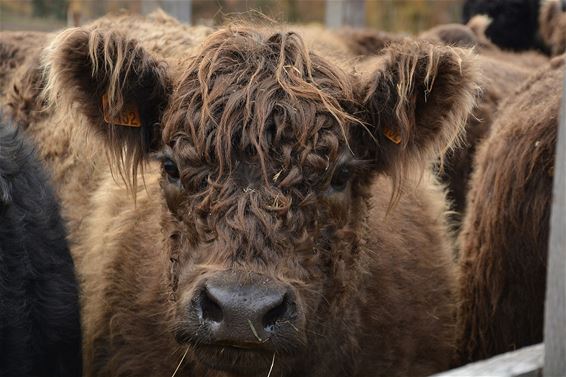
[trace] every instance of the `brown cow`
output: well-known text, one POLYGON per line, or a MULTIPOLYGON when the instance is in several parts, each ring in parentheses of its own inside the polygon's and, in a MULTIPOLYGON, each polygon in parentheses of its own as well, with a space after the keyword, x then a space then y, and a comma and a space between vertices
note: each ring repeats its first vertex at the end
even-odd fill
POLYGON ((444 213, 444 195, 428 170, 429 163, 457 139, 474 101, 477 86, 474 59, 468 51, 416 42, 398 43, 373 60, 365 74, 355 75, 304 46, 302 38, 291 31, 235 25, 189 40, 193 30, 140 18, 103 19, 88 27, 61 32, 44 52, 50 118, 31 123, 26 131, 39 142, 42 155, 51 167, 69 226, 72 248, 82 280, 86 375, 115 376, 170 376, 179 364, 178 376, 419 376, 447 368, 454 350, 456 276, 444 213), (109 146, 110 166, 102 152, 103 142, 109 146), (129 188, 118 178, 121 172, 129 188))
POLYGON ((539 18, 540 30, 539 32, 543 40, 550 48, 552 55, 556 56, 566 52, 566 1, 563 0, 559 1, 555 0, 545 2, 542 7, 539 18))
POLYGON ((546 261, 553 174, 553 165, 558 117, 564 70, 564 57, 553 59, 550 65, 533 76, 503 104, 494 123, 492 132, 478 150, 468 203, 468 209, 460 236, 462 305, 459 312, 460 346, 462 362, 473 361, 539 342, 542 338, 546 261))

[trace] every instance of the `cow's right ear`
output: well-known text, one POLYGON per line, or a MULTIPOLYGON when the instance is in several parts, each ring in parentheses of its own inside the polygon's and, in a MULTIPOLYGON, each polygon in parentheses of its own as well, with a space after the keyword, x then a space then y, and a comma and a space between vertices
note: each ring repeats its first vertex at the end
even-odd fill
POLYGON ((46 95, 53 106, 63 106, 63 111, 79 111, 86 116, 90 127, 105 138, 112 152, 134 164, 138 164, 151 152, 159 148, 161 141, 161 131, 160 124, 162 113, 168 101, 171 85, 164 63, 155 59, 136 41, 114 31, 95 29, 71 29, 62 33, 52 42, 45 56, 45 63, 47 76, 46 95))

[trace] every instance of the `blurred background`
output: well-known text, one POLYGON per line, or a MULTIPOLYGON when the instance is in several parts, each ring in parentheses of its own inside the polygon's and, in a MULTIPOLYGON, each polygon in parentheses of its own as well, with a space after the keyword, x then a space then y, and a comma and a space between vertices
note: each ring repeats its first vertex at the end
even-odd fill
POLYGON ((438 24, 461 21, 462 0, 0 0, 0 30, 37 30, 48 31, 55 30, 68 26, 80 26, 106 13, 124 10, 132 13, 146 14, 158 8, 162 9, 184 22, 194 24, 219 25, 229 17, 252 10, 256 10, 276 20, 283 22, 307 24, 318 24, 330 27, 350 26, 357 27, 369 27, 387 31, 398 31, 417 33, 438 24))

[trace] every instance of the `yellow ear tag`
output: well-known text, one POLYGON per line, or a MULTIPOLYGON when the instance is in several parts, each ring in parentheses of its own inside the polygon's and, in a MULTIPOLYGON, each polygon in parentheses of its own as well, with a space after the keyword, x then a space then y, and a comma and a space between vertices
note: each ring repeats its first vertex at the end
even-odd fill
POLYGON ((131 127, 141 127, 141 122, 138 105, 130 103, 124 105, 121 113, 114 117, 110 116, 108 97, 106 93, 102 97, 103 114, 105 122, 110 124, 131 127))
POLYGON ((399 134, 387 127, 383 127, 383 132, 386 137, 391 141, 396 144, 400 144, 401 142, 401 138, 399 134))

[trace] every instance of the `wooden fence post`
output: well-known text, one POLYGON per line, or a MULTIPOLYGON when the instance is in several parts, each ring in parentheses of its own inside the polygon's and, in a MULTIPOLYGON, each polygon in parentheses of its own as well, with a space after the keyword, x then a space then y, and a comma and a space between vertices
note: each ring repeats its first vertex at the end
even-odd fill
POLYGON ((164 11, 173 16, 183 23, 191 24, 192 10, 192 0, 161 0, 160 3, 164 11))
POLYGON ((365 26, 365 0, 347 0, 345 4, 345 15, 344 24, 356 28, 360 28, 365 26))
POLYGON ((545 348, 544 377, 553 377, 566 376, 566 71, 565 69, 560 119, 557 132, 557 136, 553 191, 548 256, 547 280, 545 312, 545 331, 544 336, 545 348))
POLYGON ((340 28, 343 24, 343 9, 344 11, 343 2, 345 0, 326 0, 325 17, 325 23, 327 28, 340 28))
POLYGON ((365 26, 365 0, 326 0, 325 21, 326 27, 331 28, 338 28, 342 26, 361 27, 365 26))

